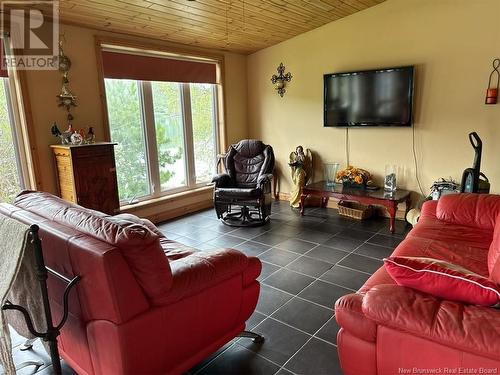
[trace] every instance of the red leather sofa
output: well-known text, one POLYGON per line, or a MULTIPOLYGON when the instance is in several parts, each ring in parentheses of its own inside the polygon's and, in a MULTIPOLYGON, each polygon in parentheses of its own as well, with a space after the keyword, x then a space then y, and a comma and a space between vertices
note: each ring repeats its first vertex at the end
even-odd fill
MULTIPOLYGON (((339 358, 345 375, 394 374, 500 374, 500 310, 490 307, 481 307, 443 300, 411 289, 396 285, 382 266, 378 271, 374 273, 357 293, 344 296, 336 302, 335 313, 337 321, 341 327, 337 337, 339 358)), ((429 201, 424 204, 419 222, 395 250, 393 255, 404 256, 419 256, 439 259, 463 266, 474 272, 500 281, 500 196, 471 194, 446 195, 438 201, 429 201)))
MULTIPOLYGON (((69 277, 80 275, 82 279, 71 294, 69 318, 59 338, 60 354, 78 374, 125 374, 182 373, 215 351, 244 330, 246 321, 254 310, 258 299, 260 287, 256 280, 261 270, 260 260, 231 249, 200 252, 165 238, 151 222, 129 215, 110 216, 71 204, 49 194, 38 192, 26 192, 17 197, 14 205, 0 204, 0 212, 28 224, 38 224, 46 265, 69 277)), ((55 322, 61 315, 61 304, 64 285, 59 280, 49 277, 49 293, 55 322)))

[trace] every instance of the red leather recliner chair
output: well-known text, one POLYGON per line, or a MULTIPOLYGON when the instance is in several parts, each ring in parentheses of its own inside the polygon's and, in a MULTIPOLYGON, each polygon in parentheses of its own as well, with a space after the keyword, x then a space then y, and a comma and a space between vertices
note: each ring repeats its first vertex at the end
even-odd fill
MULTIPOLYGON (((165 238, 151 222, 131 215, 110 216, 71 204, 49 194, 38 192, 20 193, 13 205, 0 204, 0 212, 28 224, 38 224, 46 265, 69 277, 80 275, 81 280, 70 296, 69 318, 59 338, 60 354, 78 374, 182 373, 244 331, 246 321, 255 309, 260 289, 257 279, 261 270, 260 260, 231 249, 200 252, 165 238)), ((60 319, 62 295, 65 286, 57 279, 48 277, 50 300, 55 322, 60 319)))
MULTIPOLYGON (((394 374, 500 374, 500 310, 492 307, 481 307, 443 300, 430 295, 396 285, 383 267, 372 275, 357 293, 344 296, 337 301, 335 308, 336 319, 341 327, 337 337, 339 358, 345 375, 394 374)), ((430 201, 425 203, 418 223, 394 252, 394 256, 416 256, 440 259, 457 264, 500 283, 500 195, 459 194, 444 196, 438 201, 430 201)))

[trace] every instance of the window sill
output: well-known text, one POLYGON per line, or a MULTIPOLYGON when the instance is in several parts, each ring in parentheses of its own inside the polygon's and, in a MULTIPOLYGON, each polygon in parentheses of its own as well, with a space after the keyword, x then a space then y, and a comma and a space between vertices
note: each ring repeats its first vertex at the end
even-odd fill
POLYGON ((206 193, 213 190, 213 186, 202 186, 204 187, 195 188, 190 190, 172 194, 156 198, 154 198, 138 202, 139 203, 123 205, 119 208, 122 213, 133 211, 136 209, 140 209, 177 201, 184 198, 192 197, 206 193))
POLYGON ((195 188, 191 190, 172 194, 139 202, 135 204, 122 205, 119 212, 123 213, 128 213, 147 218, 156 223, 211 207, 213 204, 213 198, 212 196, 213 186, 202 186, 204 187, 195 188))

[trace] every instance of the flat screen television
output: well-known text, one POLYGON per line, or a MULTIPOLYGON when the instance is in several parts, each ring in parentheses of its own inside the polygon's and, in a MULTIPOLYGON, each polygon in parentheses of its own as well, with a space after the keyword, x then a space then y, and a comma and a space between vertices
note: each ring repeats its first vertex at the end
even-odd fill
POLYGON ((406 66, 406 67, 388 68, 354 72, 324 74, 324 127, 400 126, 412 126, 413 78, 414 66, 406 66))

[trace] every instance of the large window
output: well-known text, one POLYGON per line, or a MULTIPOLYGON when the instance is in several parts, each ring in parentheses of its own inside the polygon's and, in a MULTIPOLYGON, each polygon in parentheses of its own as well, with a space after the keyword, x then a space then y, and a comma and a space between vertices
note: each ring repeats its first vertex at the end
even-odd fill
POLYGON ((9 82, 8 78, 0 78, 0 201, 5 201, 10 202, 24 187, 24 180, 21 165, 21 160, 18 143, 18 138, 16 133, 16 129, 10 97, 9 82))
POLYGON ((121 201, 125 204, 202 186, 209 182, 216 170, 217 136, 217 93, 215 84, 199 83, 179 83, 175 82, 105 78, 106 97, 111 140, 116 143, 116 159, 119 193, 121 201))

